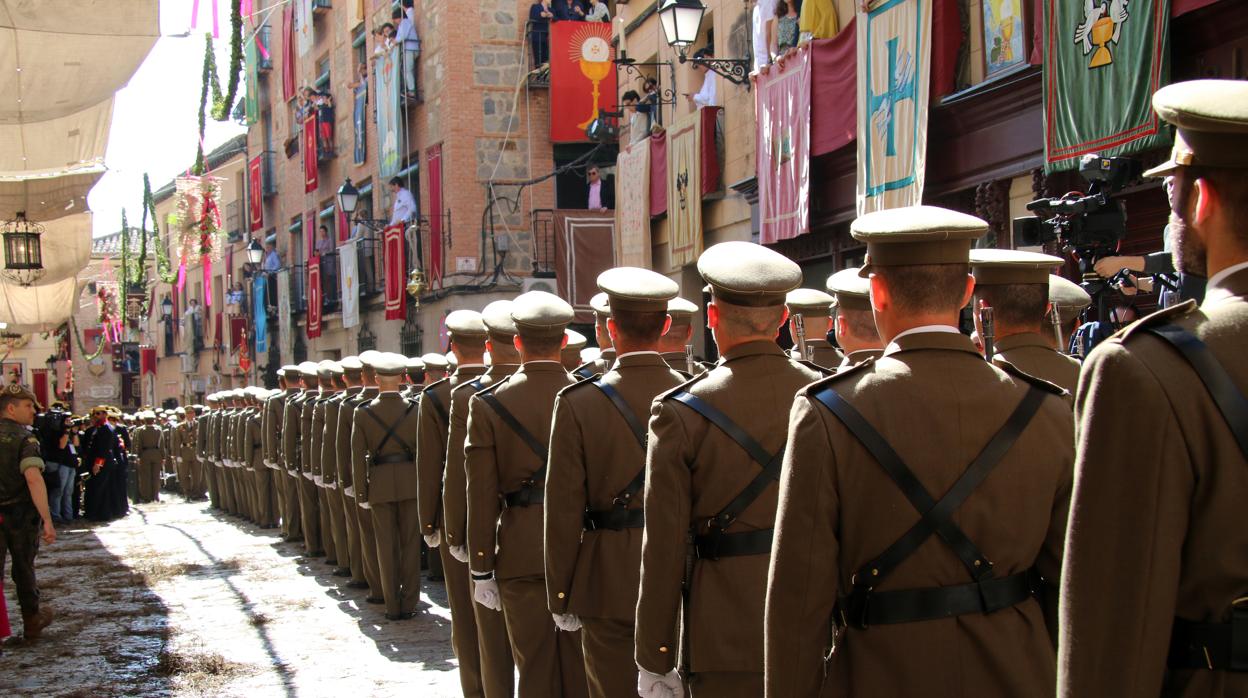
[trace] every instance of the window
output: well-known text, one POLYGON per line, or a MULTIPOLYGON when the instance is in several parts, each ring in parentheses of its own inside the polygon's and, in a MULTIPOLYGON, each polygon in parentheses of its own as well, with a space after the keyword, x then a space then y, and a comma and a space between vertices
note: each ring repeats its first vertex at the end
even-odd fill
POLYGON ((352 54, 354 58, 354 66, 357 76, 359 71, 359 66, 368 64, 368 56, 366 36, 364 25, 361 25, 353 30, 352 35, 352 54))
POLYGON ((299 263, 304 259, 303 248, 303 234, 304 236, 302 216, 297 216, 292 219, 292 222, 288 230, 290 234, 290 248, 289 266, 299 263))
POLYGON ((330 59, 327 55, 316 63, 316 78, 314 84, 316 90, 324 92, 328 91, 330 87, 330 59))

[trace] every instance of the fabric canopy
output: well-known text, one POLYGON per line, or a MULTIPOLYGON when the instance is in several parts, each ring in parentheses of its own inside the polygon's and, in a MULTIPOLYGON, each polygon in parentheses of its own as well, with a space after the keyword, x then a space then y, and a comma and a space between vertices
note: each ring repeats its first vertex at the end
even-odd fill
POLYGON ((92 249, 92 215, 89 211, 79 213, 42 223, 44 232, 40 240, 44 275, 36 282, 34 286, 48 286, 76 275, 88 265, 92 249))
POLYGON ((98 182, 105 169, 101 163, 74 169, 74 173, 56 177, 12 178, 0 177, 0 220, 14 220, 17 212, 24 211, 29 220, 40 222, 50 221, 59 217, 80 214, 87 209, 86 197, 91 188, 98 182))
POLYGON ((43 286, 23 287, 12 284, 0 284, 0 322, 7 323, 10 327, 19 326, 24 328, 35 327, 37 332, 53 329, 70 318, 77 309, 80 289, 77 277, 70 277, 57 282, 43 286))
POLYGON ((80 164, 102 162, 107 142, 114 93, 127 82, 151 50, 160 33, 157 0, 0 0, 0 111, 0 176, 32 175, 43 176, 63 174, 80 164))

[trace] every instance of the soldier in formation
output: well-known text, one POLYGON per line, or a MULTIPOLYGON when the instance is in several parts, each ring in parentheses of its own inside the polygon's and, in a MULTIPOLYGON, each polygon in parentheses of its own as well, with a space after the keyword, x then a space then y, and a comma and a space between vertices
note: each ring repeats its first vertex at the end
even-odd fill
POLYGON ((973 216, 926 205, 869 213, 852 222, 851 235, 867 247, 864 265, 831 274, 822 290, 800 288, 801 268, 774 251, 742 241, 713 245, 696 263, 710 299, 701 309, 669 278, 645 269, 615 268, 600 274, 593 302, 595 348, 571 330, 572 306, 551 294, 533 292, 446 316, 451 353, 408 357, 381 352, 281 367, 278 390, 223 390, 164 428, 145 418, 132 437, 142 472, 153 472, 146 448, 173 462, 183 491, 264 527, 279 522, 284 539, 298 543, 394 622, 418 613, 421 544, 440 564, 452 613, 452 641, 464 696, 713 697, 1238 695, 1247 693, 1248 567, 1240 504, 1248 487, 1248 360, 1248 244, 1241 221, 1248 212, 1248 88, 1244 82, 1202 81, 1169 86, 1154 96, 1157 113, 1179 129, 1172 159, 1149 174, 1166 178, 1181 268, 1210 275, 1204 303, 1179 305, 1136 323, 1093 351, 1085 366, 1062 352, 1089 297, 1079 286, 1053 274, 1063 260, 1035 253, 971 249, 989 226, 973 216), (704 365, 692 355, 702 312, 719 359, 704 365), (967 307, 973 310, 982 350, 958 326, 967 307), (787 354, 778 341, 785 326, 799 349, 787 354))

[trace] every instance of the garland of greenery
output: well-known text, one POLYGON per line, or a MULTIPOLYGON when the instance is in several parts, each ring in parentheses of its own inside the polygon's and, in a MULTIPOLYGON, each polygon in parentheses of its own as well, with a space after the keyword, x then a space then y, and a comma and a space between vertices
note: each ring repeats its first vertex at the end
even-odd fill
POLYGON ((91 353, 87 352, 76 324, 76 320, 71 316, 70 321, 72 333, 83 361, 90 361, 98 357, 103 353, 106 343, 103 341, 97 341, 97 347, 95 352, 91 353))
POLYGON ((146 258, 146 228, 148 217, 152 220, 156 252, 156 267, 155 272, 158 279, 166 284, 173 284, 177 281, 178 273, 173 267, 169 257, 166 245, 160 236, 159 224, 153 195, 148 174, 144 173, 143 214, 141 224, 144 240, 140 257, 140 268, 145 268, 146 258))
POLYGON ((211 88, 212 98, 211 112, 213 120, 224 121, 228 119, 237 96, 243 60, 242 38, 243 28, 241 9, 241 0, 232 0, 230 14, 232 34, 231 41, 231 52, 226 94, 222 95, 213 46, 212 34, 205 34, 206 40, 198 118, 199 143, 193 173, 201 176, 205 170, 203 145, 208 107, 208 95, 211 88))

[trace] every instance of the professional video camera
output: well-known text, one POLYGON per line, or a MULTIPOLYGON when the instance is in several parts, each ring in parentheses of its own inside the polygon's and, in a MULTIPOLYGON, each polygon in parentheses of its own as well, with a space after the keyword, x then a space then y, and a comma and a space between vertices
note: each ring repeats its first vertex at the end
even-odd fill
POLYGON ((1015 239, 1027 246, 1036 246, 1056 240, 1068 251, 1077 251, 1081 260, 1094 258, 1115 251, 1118 244, 1126 235, 1126 211, 1123 202, 1112 197, 1141 176, 1142 166, 1138 160, 1124 157, 1103 158, 1095 154, 1088 154, 1080 160, 1080 174, 1090 185, 1087 193, 1071 192, 1062 197, 1034 200, 1025 207, 1039 216, 1014 219, 1015 239))

